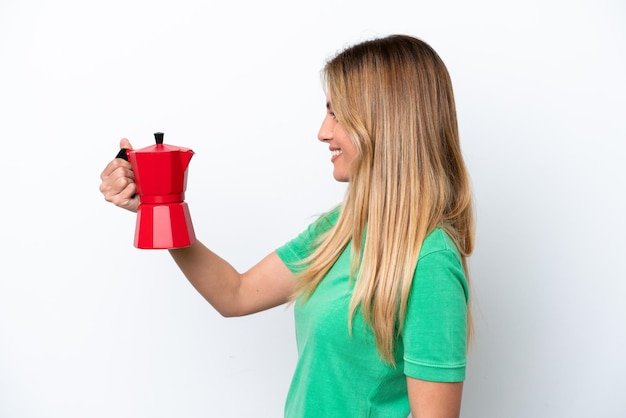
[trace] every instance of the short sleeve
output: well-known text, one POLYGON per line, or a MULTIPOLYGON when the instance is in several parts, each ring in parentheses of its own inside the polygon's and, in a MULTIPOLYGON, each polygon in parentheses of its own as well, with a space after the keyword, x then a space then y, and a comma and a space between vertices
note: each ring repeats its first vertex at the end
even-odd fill
POLYGON ((442 382, 464 381, 466 364, 468 288, 465 274, 456 248, 441 230, 440 237, 431 238, 445 243, 447 238, 448 243, 438 247, 424 255, 420 255, 413 281, 402 331, 402 338, 404 349, 404 369, 405 375, 422 380, 442 382))
POLYGON ((335 224, 339 214, 339 208, 336 208, 331 211, 322 215, 312 223, 302 232, 298 236, 277 249, 276 252, 279 257, 293 273, 299 273, 305 266, 300 262, 310 255, 314 248, 317 238, 329 230, 335 224))

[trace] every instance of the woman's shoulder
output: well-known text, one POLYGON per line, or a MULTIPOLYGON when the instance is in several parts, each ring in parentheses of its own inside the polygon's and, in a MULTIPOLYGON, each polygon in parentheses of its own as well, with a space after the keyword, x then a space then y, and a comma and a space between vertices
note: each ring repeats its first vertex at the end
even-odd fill
POLYGON ((327 231, 333 227, 337 223, 340 213, 341 206, 339 205, 319 215, 316 219, 309 227, 314 235, 318 235, 327 231))
POLYGON ((448 233, 442 228, 436 228, 424 239, 421 249, 416 269, 412 287, 412 291, 423 292, 429 292, 436 288, 438 292, 444 289, 453 289, 455 292, 460 290, 464 293, 465 301, 469 296, 467 279, 461 255, 454 241, 448 233))
POLYGON ((419 257, 421 259, 434 253, 447 252, 452 253, 460 263, 462 258, 454 241, 444 229, 440 227, 437 227, 427 235, 422 244, 419 257))

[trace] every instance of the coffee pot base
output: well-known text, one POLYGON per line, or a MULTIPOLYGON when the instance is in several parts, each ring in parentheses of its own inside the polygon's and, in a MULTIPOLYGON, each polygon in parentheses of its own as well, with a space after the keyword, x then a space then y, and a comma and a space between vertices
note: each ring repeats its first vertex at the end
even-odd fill
POLYGON ((175 202, 177 203, 159 204, 140 204, 138 208, 134 244, 135 248, 146 249, 172 249, 186 247, 194 243, 196 239, 192 223, 188 206, 186 202, 175 202))

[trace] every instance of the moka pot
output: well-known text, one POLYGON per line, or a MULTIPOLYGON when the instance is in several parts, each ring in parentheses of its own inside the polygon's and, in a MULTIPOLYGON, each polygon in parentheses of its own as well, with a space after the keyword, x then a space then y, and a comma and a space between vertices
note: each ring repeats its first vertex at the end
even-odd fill
POLYGON ((135 247, 143 249, 169 249, 185 247, 191 245, 196 240, 188 206, 184 200, 187 180, 187 171, 189 163, 194 153, 192 149, 163 144, 164 133, 154 133, 156 144, 151 146, 135 150, 126 150, 127 158, 131 162, 140 203, 138 207, 134 243, 135 247))

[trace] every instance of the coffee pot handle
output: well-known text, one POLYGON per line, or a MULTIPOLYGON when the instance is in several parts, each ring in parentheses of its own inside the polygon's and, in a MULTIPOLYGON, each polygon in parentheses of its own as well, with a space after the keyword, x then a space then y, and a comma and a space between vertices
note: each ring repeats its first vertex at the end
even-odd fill
POLYGON ((120 149, 115 158, 121 158, 129 162, 127 153, 128 149, 127 148, 124 148, 120 149))
MULTIPOLYGON (((126 148, 121 148, 117 154, 115 158, 120 158, 126 161, 129 161, 127 151, 130 149, 126 148)), ((137 195, 135 194, 130 198, 133 198, 137 195)))

